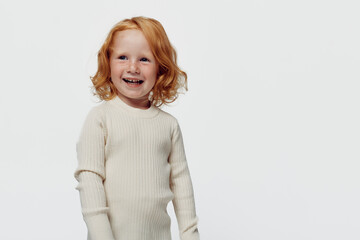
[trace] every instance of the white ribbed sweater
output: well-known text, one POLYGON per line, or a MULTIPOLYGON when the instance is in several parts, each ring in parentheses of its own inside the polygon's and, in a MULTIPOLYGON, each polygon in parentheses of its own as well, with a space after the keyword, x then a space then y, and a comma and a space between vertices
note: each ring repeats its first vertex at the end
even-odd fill
POLYGON ((181 131, 176 118, 153 105, 145 110, 132 107, 128 105, 117 96, 111 100, 105 101, 91 109, 87 116, 76 145, 78 166, 74 174, 75 178, 79 182, 76 188, 79 192, 83 217, 88 229, 88 239, 95 240, 171 240, 170 224, 171 220, 167 212, 167 203, 172 200, 178 223, 181 240, 198 240, 199 236, 192 183, 186 159, 181 131))

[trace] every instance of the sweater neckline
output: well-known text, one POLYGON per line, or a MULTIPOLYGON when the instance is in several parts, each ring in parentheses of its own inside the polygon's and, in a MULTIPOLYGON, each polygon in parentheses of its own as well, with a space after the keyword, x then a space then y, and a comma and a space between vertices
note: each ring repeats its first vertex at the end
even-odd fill
POLYGON ((113 99, 109 100, 110 103, 115 106, 124 110, 130 114, 137 117, 146 118, 151 118, 156 116, 159 112, 159 109, 154 105, 152 103, 148 109, 142 109, 133 107, 125 103, 119 96, 115 95, 115 96, 113 99))

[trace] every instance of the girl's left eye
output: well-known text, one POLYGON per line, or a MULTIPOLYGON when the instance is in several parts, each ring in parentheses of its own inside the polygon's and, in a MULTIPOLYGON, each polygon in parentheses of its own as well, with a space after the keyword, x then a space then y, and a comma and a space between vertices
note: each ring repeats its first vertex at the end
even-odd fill
POLYGON ((140 61, 150 61, 146 58, 141 58, 140 61))

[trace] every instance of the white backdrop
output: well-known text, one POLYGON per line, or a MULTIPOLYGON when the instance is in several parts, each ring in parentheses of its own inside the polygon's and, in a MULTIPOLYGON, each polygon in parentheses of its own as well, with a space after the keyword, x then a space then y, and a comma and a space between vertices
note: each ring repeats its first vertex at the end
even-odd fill
MULTIPOLYGON (((182 128, 187 156, 194 187, 197 213, 199 217, 199 229, 202 240, 339 240, 360 240, 360 174, 360 112, 360 44, 360 4, 357 0, 248 1, 6 1, 0 0, 1 93, 0 98, 0 188, 0 240, 75 240, 86 239, 86 226, 82 219, 79 196, 73 174, 77 165, 75 144, 85 117, 97 99, 90 94, 90 76, 96 72, 96 54, 111 27, 124 18, 141 15, 158 19, 163 25, 178 53, 179 66, 189 74, 189 91, 165 110, 177 117, 182 128)), ((168 209, 172 219, 173 240, 179 239, 176 219, 170 202, 168 209)))

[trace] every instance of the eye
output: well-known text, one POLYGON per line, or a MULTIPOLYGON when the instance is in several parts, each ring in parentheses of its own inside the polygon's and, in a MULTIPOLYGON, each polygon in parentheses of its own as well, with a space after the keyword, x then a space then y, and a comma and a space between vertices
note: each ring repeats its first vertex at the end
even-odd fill
POLYGON ((146 58, 144 57, 139 60, 141 61, 150 61, 146 58))
POLYGON ((121 60, 126 60, 127 59, 126 56, 122 55, 117 58, 121 60))

